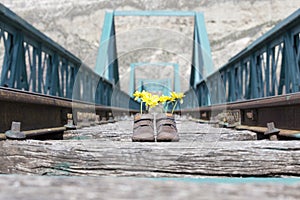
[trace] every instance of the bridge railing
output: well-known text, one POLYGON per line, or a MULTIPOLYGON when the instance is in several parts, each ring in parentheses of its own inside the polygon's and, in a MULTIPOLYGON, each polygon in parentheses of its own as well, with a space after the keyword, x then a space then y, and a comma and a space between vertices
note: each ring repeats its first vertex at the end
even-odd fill
POLYGON ((114 105, 126 108, 139 108, 139 105, 135 102, 129 96, 118 89, 109 81, 101 77, 88 67, 78 58, 45 35, 0 3, 0 61, 2 60, 4 64, 0 65, 0 86, 13 88, 48 95, 71 99, 72 98, 78 100, 95 103, 101 105, 111 106, 113 92, 119 97, 118 102, 114 101, 114 105))
MULTIPOLYGON (((198 106, 206 106, 228 102, 232 102, 278 95, 299 92, 300 90, 300 8, 297 11, 281 22, 268 32, 254 42, 235 56, 231 58, 227 64, 197 84, 194 93, 198 97, 198 106)), ((192 93, 192 88, 187 94, 192 93)))

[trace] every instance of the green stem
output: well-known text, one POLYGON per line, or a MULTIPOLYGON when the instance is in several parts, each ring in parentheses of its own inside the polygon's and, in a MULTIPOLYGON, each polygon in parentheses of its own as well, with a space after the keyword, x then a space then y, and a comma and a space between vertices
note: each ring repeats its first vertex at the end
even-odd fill
POLYGON ((165 104, 167 104, 165 108, 165 113, 169 112, 168 111, 170 102, 169 101, 165 104))
POLYGON ((173 114, 174 111, 176 106, 177 106, 177 100, 174 105, 171 113, 173 114))
POLYGON ((165 114, 167 111, 167 102, 165 102, 163 106, 163 110, 165 114))
POLYGON ((143 102, 141 100, 140 107, 140 111, 142 115, 142 104, 143 102))
POLYGON ((164 109, 162 107, 161 110, 162 114, 164 111, 164 109))

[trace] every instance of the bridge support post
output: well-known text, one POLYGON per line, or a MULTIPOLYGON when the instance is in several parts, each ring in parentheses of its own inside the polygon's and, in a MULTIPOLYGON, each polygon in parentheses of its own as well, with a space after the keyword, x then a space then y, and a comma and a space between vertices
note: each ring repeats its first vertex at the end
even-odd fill
POLYGON ((134 92, 136 87, 135 82, 136 78, 135 73, 135 68, 139 66, 161 66, 173 66, 173 88, 170 88, 169 86, 169 90, 172 90, 176 92, 180 92, 180 82, 179 69, 179 65, 176 63, 168 63, 160 62, 158 63, 131 63, 130 66, 130 80, 129 91, 129 95, 131 95, 132 96, 134 92))
POLYGON ((200 82, 207 77, 207 75, 213 72, 213 65, 210 46, 207 33, 206 31, 204 17, 202 13, 195 13, 194 20, 195 20, 194 24, 194 39, 192 61, 190 80, 190 86, 196 89, 196 85, 200 82))
POLYGON ((114 12, 112 11, 108 11, 105 15, 104 26, 103 24, 102 32, 98 54, 96 62, 95 71, 101 76, 107 79, 111 82, 116 86, 119 86, 119 75, 118 68, 117 51, 116 46, 115 31, 114 16, 114 12))

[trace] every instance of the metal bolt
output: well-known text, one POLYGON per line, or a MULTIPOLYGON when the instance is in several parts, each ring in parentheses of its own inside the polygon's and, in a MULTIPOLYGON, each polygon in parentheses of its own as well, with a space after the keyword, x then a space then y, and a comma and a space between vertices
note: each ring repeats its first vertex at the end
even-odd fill
POLYGON ((277 135, 270 135, 269 139, 272 141, 277 141, 278 139, 277 135))
POLYGON ((89 113, 89 121, 91 126, 97 125, 96 124, 96 117, 94 116, 97 116, 93 113, 89 113))
POLYGON ((82 115, 83 119, 82 117, 82 122, 81 126, 83 127, 87 127, 90 126, 88 115, 89 116, 88 114, 90 113, 83 113, 82 115))
POLYGON ((108 122, 111 123, 115 122, 114 119, 114 118, 111 112, 109 112, 108 114, 109 118, 108 116, 108 122))
POLYGON ((19 131, 21 130, 21 122, 12 122, 11 129, 11 130, 6 131, 5 134, 7 138, 12 139, 25 139, 26 137, 26 136, 23 132, 19 131))
POLYGON ((67 119, 72 119, 73 117, 74 116, 70 113, 67 114, 67 119))
POLYGON ((67 119, 67 124, 63 126, 66 127, 67 130, 72 130, 76 129, 76 127, 73 122, 73 118, 72 120, 73 117, 71 113, 68 113, 67 115, 68 121, 67 119))
POLYGON ((253 111, 248 111, 250 112, 246 112, 246 115, 248 119, 254 120, 254 115, 253 111))
POLYGON ((269 122, 271 123, 267 123, 268 130, 264 133, 264 135, 268 135, 270 139, 271 140, 273 141, 278 140, 278 135, 280 131, 279 129, 275 128, 274 122, 269 122))
POLYGON ((100 116, 98 115, 96 115, 96 117, 95 121, 98 126, 100 123, 100 116))
POLYGON ((202 114, 201 112, 201 119, 206 119, 208 115, 207 116, 207 112, 203 112, 202 114))

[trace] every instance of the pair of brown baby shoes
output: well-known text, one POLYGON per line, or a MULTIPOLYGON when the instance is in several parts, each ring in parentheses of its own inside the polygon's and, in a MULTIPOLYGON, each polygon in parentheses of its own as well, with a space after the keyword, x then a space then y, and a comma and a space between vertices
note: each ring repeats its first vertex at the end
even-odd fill
POLYGON ((173 114, 162 113, 156 115, 155 120, 154 119, 154 115, 150 114, 136 114, 134 118, 134 122, 132 140, 134 142, 156 142, 154 141, 161 142, 177 142, 179 141, 179 137, 177 129, 175 120, 173 114), (154 123, 155 122, 156 131, 157 133, 155 138, 155 136, 154 123))

